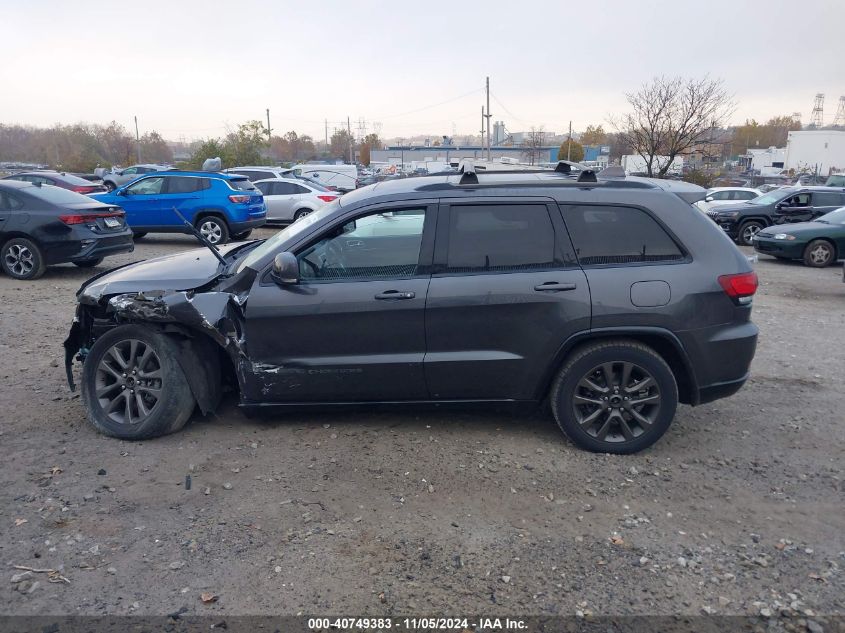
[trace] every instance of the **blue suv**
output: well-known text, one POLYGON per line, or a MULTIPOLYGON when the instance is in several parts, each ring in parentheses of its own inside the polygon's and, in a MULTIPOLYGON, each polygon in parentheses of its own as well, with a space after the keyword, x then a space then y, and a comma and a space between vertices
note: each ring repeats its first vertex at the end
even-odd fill
POLYGON ((90 196, 100 201, 122 207, 126 213, 126 223, 132 228, 135 238, 139 239, 149 232, 185 232, 184 223, 174 209, 191 222, 212 244, 221 244, 231 240, 245 240, 253 229, 266 223, 266 206, 261 192, 244 176, 207 172, 167 171, 148 174, 110 192, 90 196))

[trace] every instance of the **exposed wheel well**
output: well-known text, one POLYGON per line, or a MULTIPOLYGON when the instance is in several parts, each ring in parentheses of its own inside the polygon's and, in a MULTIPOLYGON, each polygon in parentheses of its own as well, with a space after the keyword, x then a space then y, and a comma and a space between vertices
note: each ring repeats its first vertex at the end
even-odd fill
POLYGON ((669 366, 676 380, 678 388, 679 402, 686 404, 696 403, 697 395, 691 369, 686 363, 682 354, 671 339, 658 333, 638 332, 597 332, 578 339, 563 349, 556 359, 543 387, 543 395, 547 398, 556 374, 569 358, 583 347, 600 342, 619 340, 635 341, 647 345, 660 355, 669 366))
POLYGON ((219 210, 211 209, 203 209, 194 214, 194 225, 203 218, 210 216, 216 216, 225 222, 228 228, 228 221, 226 217, 225 213, 219 210))

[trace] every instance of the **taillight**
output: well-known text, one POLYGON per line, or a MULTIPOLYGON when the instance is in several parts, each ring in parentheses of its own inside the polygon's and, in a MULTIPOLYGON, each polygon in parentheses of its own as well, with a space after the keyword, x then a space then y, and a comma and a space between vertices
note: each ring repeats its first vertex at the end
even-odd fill
POLYGON ((117 217, 122 217, 126 214, 122 212, 117 212, 113 213, 78 214, 62 215, 59 216, 59 220, 68 225, 95 223, 98 218, 117 217))
POLYGON ((318 195, 317 197, 324 202, 329 202, 333 201, 337 199, 337 196, 329 195, 318 195))
POLYGON ((228 197, 231 202, 236 203, 245 203, 249 202, 251 196, 247 195, 229 195, 228 197))
POLYGON ((742 305, 749 304, 758 287, 758 278, 755 272, 749 272, 740 274, 724 275, 718 277, 718 281, 727 295, 737 303, 742 305))

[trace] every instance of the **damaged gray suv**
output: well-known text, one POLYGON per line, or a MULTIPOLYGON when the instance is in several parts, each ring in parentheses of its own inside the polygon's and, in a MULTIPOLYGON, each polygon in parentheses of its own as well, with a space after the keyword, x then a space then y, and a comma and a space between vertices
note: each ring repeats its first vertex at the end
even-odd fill
POLYGON ((685 183, 598 175, 584 170, 576 180, 563 162, 556 171, 476 173, 470 165, 462 173, 383 182, 352 192, 265 240, 194 251, 128 265, 92 278, 79 289, 77 314, 65 345, 69 382, 74 383, 73 359, 82 361, 82 395, 91 423, 102 433, 125 439, 145 439, 180 430, 198 408, 203 415, 215 410, 225 389, 237 390, 242 408, 267 410, 289 406, 493 402, 550 404, 558 425, 576 445, 595 452, 632 453, 652 445, 669 428, 679 402, 696 405, 734 394, 747 380, 758 333, 749 316, 758 281, 746 258, 712 222, 690 205, 704 190, 685 183))

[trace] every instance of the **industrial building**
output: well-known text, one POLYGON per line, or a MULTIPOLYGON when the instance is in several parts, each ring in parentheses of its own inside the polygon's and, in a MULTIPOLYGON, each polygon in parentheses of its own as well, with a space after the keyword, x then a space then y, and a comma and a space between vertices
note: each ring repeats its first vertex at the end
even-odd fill
POLYGON ((766 149, 748 149, 746 154, 739 156, 740 165, 763 176, 775 176, 781 173, 785 168, 785 162, 786 148, 770 147, 766 149))
MULTIPOLYGON (((429 163, 439 164, 461 159, 470 159, 481 160, 487 158, 487 149, 479 145, 473 146, 441 146, 390 146, 385 149, 375 149, 371 151, 370 159, 372 163, 384 163, 392 165, 403 165, 407 167, 412 164, 429 163)), ((492 160, 498 160, 504 158, 524 163, 529 162, 536 164, 557 161, 559 145, 532 148, 507 146, 491 146, 490 155, 492 160)))
POLYGON ((785 168, 799 172, 813 173, 826 176, 831 173, 845 170, 845 130, 837 129, 818 129, 814 130, 789 131, 785 156, 785 168))

